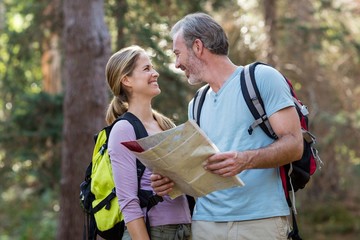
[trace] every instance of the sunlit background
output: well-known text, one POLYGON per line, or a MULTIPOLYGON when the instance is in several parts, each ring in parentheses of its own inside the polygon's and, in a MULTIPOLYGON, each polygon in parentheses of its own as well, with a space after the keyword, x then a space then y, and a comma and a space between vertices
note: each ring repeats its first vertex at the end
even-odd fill
POLYGON ((182 73, 175 68, 169 31, 172 25, 187 13, 205 11, 218 20, 227 32, 230 45, 230 58, 235 64, 242 65, 258 60, 269 63, 286 75, 292 82, 300 98, 310 109, 311 130, 318 138, 317 146, 325 166, 314 175, 307 188, 296 193, 299 227, 304 239, 359 239, 360 229, 360 120, 360 0, 305 0, 301 1, 281 0, 158 0, 151 1, 125 0, 104 1, 104 11, 88 11, 88 5, 94 4, 92 0, 0 0, 0 219, 0 240, 17 239, 70 239, 82 238, 83 216, 79 203, 79 187, 92 153, 92 135, 104 125, 104 111, 110 98, 105 86, 104 66, 111 53, 125 46, 137 44, 145 48, 153 58, 153 62, 160 75, 159 83, 163 93, 154 100, 153 106, 180 124, 187 119, 187 105, 197 88, 189 86, 182 73), (91 33, 110 35, 110 42, 102 44, 103 53, 92 55, 100 58, 95 61, 89 56, 83 63, 75 62, 78 69, 72 70, 68 63, 73 56, 90 53, 98 47, 91 33), (83 24, 83 32, 71 33, 71 24, 83 24), (72 120, 69 108, 77 111, 81 121, 72 120), (63 96, 72 96, 79 100, 70 102, 63 96), (97 89, 90 83, 99 84, 103 88, 97 89), (99 73, 87 77, 86 72, 99 73), (93 21, 81 22, 82 17, 93 21), (95 102, 102 97, 106 100, 95 102))

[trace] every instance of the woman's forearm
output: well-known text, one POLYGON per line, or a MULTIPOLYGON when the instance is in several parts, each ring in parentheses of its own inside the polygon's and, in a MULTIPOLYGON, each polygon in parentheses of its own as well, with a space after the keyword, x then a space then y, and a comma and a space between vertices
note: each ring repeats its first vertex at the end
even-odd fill
POLYGON ((132 240, 149 240, 150 238, 147 232, 147 231, 144 219, 143 218, 139 218, 127 223, 127 228, 131 237, 132 240))

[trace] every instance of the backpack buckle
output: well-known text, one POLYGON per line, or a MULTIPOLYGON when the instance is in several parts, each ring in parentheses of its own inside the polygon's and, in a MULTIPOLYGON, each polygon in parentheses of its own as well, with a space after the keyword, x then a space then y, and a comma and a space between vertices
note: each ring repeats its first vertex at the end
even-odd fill
POLYGON ((305 129, 303 128, 301 129, 302 131, 303 138, 307 143, 312 144, 316 142, 316 140, 315 136, 305 129))
POLYGON ((249 127, 248 130, 249 135, 252 135, 253 130, 259 125, 268 120, 268 118, 266 114, 263 115, 259 117, 261 118, 256 119, 249 127))
POLYGON ((107 145, 106 147, 106 143, 102 145, 99 151, 101 155, 104 155, 107 145))
POLYGON ((111 206, 111 202, 108 202, 105 207, 106 210, 110 210, 111 206))
POLYGON ((306 105, 302 105, 300 109, 301 113, 305 116, 309 115, 309 113, 308 109, 306 105))

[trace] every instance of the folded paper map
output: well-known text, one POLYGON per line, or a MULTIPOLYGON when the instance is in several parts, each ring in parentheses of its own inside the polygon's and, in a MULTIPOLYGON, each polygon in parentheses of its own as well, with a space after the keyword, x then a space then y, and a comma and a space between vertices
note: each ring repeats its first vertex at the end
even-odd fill
POLYGON ((169 130, 134 141, 124 142, 121 143, 134 153, 139 160, 148 168, 154 172, 170 178, 175 184, 172 191, 169 195, 173 199, 184 193, 194 197, 199 197, 214 191, 234 187, 239 187, 245 185, 239 177, 223 177, 209 172, 204 169, 202 165, 205 160, 219 150, 193 120, 188 120, 187 122, 169 130))

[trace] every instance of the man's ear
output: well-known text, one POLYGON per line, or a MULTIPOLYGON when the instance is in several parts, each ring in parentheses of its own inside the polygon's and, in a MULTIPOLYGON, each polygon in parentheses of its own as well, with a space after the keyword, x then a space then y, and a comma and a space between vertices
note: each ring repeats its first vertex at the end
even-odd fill
POLYGON ((195 39, 192 47, 193 51, 198 58, 203 52, 204 48, 203 42, 199 39, 195 39))

